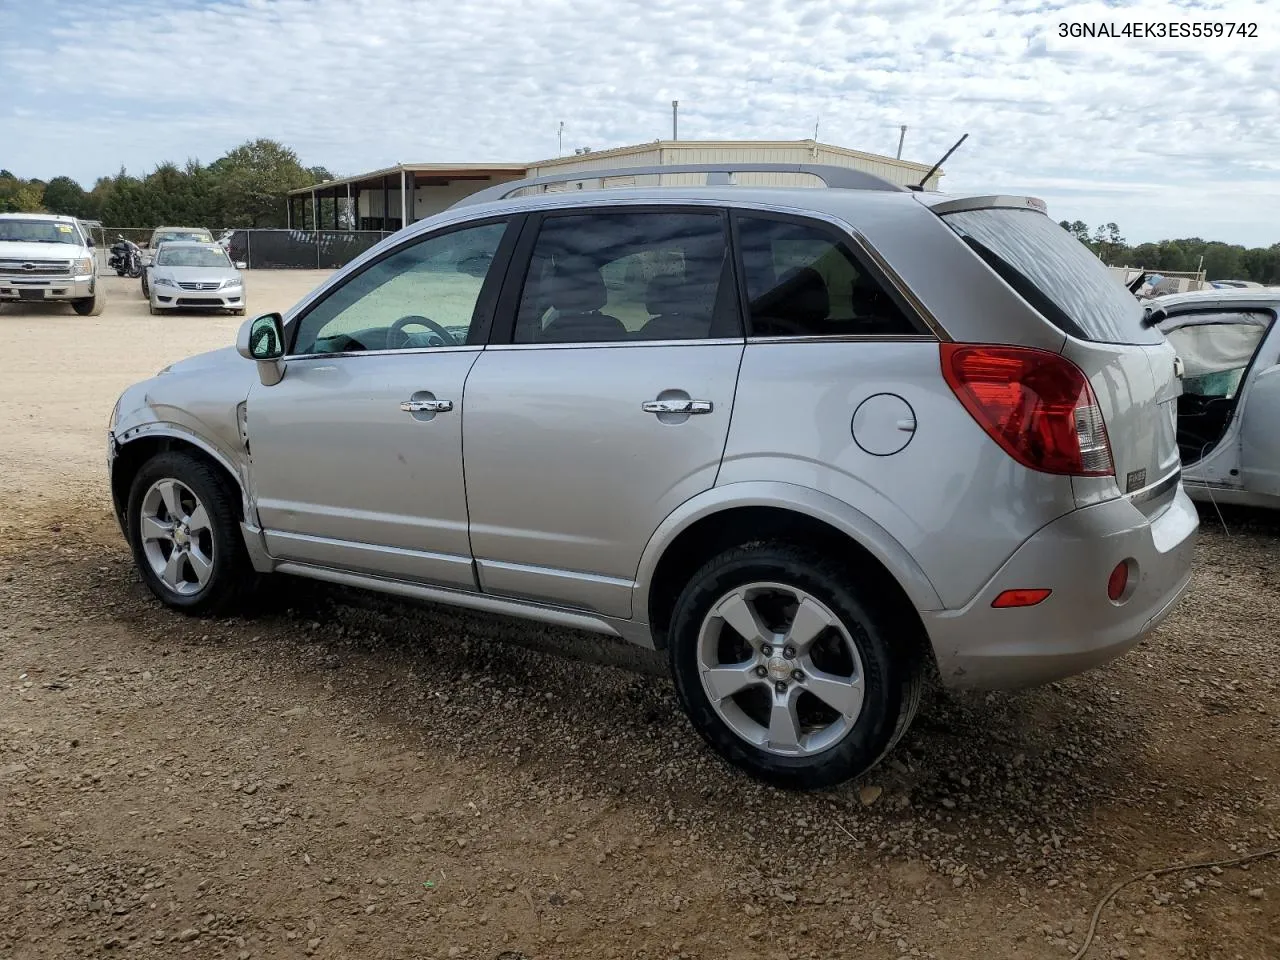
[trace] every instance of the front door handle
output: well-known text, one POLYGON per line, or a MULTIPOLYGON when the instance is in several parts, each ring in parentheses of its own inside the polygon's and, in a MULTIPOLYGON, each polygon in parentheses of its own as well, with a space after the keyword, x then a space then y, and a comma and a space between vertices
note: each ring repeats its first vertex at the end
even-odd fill
POLYGON ((660 399, 642 402, 642 412, 657 414, 681 414, 685 415, 708 414, 714 410, 712 401, 685 399, 660 399))
POLYGON ((454 408, 452 400, 432 399, 411 399, 400 402, 400 410, 409 413, 434 413, 449 412, 454 408))

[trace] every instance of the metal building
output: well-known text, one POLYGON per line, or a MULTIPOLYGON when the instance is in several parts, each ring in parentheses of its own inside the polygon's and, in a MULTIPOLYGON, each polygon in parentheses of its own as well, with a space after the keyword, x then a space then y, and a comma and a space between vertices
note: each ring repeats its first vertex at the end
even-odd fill
MULTIPOLYGON (((699 175, 677 174, 642 178, 589 176, 594 171, 642 166, 736 162, 831 164, 861 170, 905 186, 919 183, 931 166, 808 140, 792 141, 708 141, 658 140, 649 143, 582 153, 531 163, 403 164, 294 191, 289 196, 289 226, 296 229, 391 231, 444 210, 463 197, 497 183, 561 173, 583 171, 584 179, 540 188, 548 190, 577 190, 603 186, 698 185, 699 175)), ((794 174, 743 174, 736 179, 744 185, 800 186, 819 185, 815 178, 794 174)), ((930 177, 925 189, 936 189, 943 174, 940 169, 930 177)))

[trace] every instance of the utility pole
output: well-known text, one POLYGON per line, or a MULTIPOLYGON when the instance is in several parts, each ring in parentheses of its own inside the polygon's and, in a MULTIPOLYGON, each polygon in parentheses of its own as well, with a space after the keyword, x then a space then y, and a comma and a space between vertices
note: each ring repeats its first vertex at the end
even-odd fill
POLYGON ((558 151, 557 155, 558 157, 562 156, 563 144, 563 139, 564 121, 559 121, 558 140, 558 151))
POLYGON ((672 100, 672 141, 678 140, 678 100, 672 100))
POLYGON ((900 125, 900 137, 896 157, 897 159, 901 159, 904 140, 907 129, 907 125, 900 125))

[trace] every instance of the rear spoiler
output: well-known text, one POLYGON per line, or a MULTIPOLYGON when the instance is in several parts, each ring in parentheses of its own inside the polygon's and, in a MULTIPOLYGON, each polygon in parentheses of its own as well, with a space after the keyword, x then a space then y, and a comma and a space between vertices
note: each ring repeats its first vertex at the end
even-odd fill
POLYGON ((1030 196, 994 195, 941 199, 931 198, 926 194, 916 194, 919 200, 940 216, 955 213, 975 210, 1004 208, 1015 209, 1027 209, 1047 215, 1047 204, 1042 199, 1030 196))

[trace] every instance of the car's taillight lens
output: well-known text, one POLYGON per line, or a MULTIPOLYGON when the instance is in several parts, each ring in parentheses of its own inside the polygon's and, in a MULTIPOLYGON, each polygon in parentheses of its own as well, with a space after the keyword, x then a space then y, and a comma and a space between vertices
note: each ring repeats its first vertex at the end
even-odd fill
POLYGON ((984 430, 1014 459, 1025 466, 1048 473, 1081 476, 1106 476, 1115 473, 1103 416, 1086 376, 1075 364, 1056 353, 1017 346, 943 343, 941 347, 942 372, 956 396, 984 430))
POLYGON ((1112 570, 1108 580, 1108 596, 1114 602, 1119 602, 1124 594, 1128 585, 1129 571, 1129 561, 1123 561, 1112 570))

